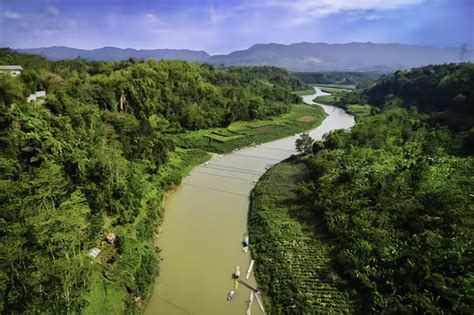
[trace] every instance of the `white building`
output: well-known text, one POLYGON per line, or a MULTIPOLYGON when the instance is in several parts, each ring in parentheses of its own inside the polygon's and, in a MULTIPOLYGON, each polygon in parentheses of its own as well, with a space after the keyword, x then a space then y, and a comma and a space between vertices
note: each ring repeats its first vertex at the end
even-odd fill
POLYGON ((5 66, 0 66, 0 73, 10 73, 12 76, 16 76, 20 75, 22 70, 23 70, 22 66, 16 65, 3 65, 5 66))
POLYGON ((89 254, 88 255, 93 258, 95 258, 100 254, 101 250, 98 248, 92 248, 89 252, 89 254))
POLYGON ((34 94, 30 94, 27 98, 27 103, 29 103, 37 99, 36 95, 34 94))
POLYGON ((36 98, 46 97, 46 91, 36 91, 35 94, 36 98))
POLYGON ((46 91, 37 91, 34 93, 29 95, 26 101, 29 103, 40 98, 46 97, 46 91))

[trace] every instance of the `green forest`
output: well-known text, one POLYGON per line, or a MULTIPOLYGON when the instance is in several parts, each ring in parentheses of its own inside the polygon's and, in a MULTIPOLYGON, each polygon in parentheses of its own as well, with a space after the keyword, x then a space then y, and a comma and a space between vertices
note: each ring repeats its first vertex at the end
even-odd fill
MULTIPOLYGON (((80 59, 55 61, 0 48, 0 65, 21 65, 24 69, 19 77, 0 72, 0 313, 76 313, 95 314, 140 312, 151 294, 152 284, 159 271, 159 250, 152 241, 163 214, 162 203, 165 192, 179 184, 192 167, 209 159, 209 152, 224 152, 303 131, 320 124, 325 115, 320 108, 304 105, 295 91, 310 91, 309 79, 319 75, 296 78, 283 69, 271 67, 241 67, 219 68, 206 64, 172 61, 144 61, 133 59, 116 62, 93 62, 80 59), (27 103, 27 95, 45 89, 48 97, 27 103), (107 241, 106 234, 113 233, 118 237, 112 244, 107 241), (102 252, 95 259, 88 254, 96 247, 102 252)), ((351 131, 333 131, 300 155, 269 169, 253 192, 249 222, 256 273, 270 313, 315 313, 324 309, 335 313, 386 314, 470 314, 474 313, 473 207, 474 197, 474 64, 451 64, 396 71, 393 75, 376 78, 370 75, 322 74, 323 83, 359 84, 353 91, 326 89, 334 94, 318 100, 341 107, 356 116, 357 124, 351 131)))
MULTIPOLYGON (((159 249, 152 244, 155 230, 162 217, 161 203, 166 190, 180 183, 182 177, 195 165, 209 158, 208 153, 198 146, 184 147, 178 140, 190 133, 210 128, 226 128, 233 123, 268 119, 284 114, 291 118, 298 113, 307 114, 308 108, 297 109, 302 99, 291 91, 309 88, 304 83, 284 70, 272 67, 216 68, 210 65, 175 61, 142 61, 133 59, 117 62, 91 62, 79 59, 52 62, 39 56, 19 54, 7 49, 0 49, 0 65, 21 65, 24 69, 19 77, 0 72, 0 290, 0 313, 83 313, 87 314, 128 313, 141 309, 151 293, 151 284, 158 272, 159 249), (26 104, 26 97, 37 90, 45 90, 48 97, 26 104), (118 238, 112 245, 107 242, 106 233, 114 233, 118 238), (97 258, 89 257, 89 251, 96 247, 102 251, 97 258)), ((313 124, 322 120, 323 114, 316 109, 313 124)), ((250 144, 245 142, 233 146, 250 144)))
POLYGON ((473 258, 474 222, 474 160, 472 156, 474 145, 474 64, 451 64, 431 66, 398 72, 370 87, 339 94, 338 104, 347 110, 351 104, 370 105, 371 113, 357 117, 357 124, 349 131, 334 131, 314 143, 312 150, 271 169, 255 189, 249 217, 250 236, 257 241, 252 249, 256 258, 257 280, 265 287, 271 308, 278 310, 296 309, 302 312, 319 312, 321 304, 343 307, 349 305, 344 311, 363 314, 474 314, 474 262, 473 258), (308 296, 304 290, 308 285, 330 291, 329 296, 324 293, 308 296), (270 197, 264 193, 274 191, 277 186, 294 195, 270 197), (286 239, 304 242, 314 250, 304 250, 301 245, 291 243, 286 239), (312 264, 314 272, 298 266, 312 264), (330 264, 318 258, 327 254, 330 264), (274 282, 287 285, 274 286, 274 282))
POLYGON ((311 84, 350 85, 367 86, 384 77, 387 74, 376 72, 355 72, 339 71, 337 72, 297 72, 291 73, 296 77, 300 79, 306 83, 311 84))

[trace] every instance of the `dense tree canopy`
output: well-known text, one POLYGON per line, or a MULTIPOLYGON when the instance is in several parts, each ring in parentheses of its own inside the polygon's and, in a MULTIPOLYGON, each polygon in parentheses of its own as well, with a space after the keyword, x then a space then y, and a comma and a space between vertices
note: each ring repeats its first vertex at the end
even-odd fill
POLYGON ((304 82, 311 84, 327 84, 350 85, 358 85, 367 86, 372 83, 376 81, 385 74, 377 72, 351 72, 339 71, 337 72, 297 72, 293 74, 304 82))
MULTIPOLYGON (((141 61, 133 59, 119 62, 89 62, 80 59, 54 62, 48 61, 38 56, 17 54, 7 49, 1 49, 0 54, 0 64, 9 64, 13 63, 23 65, 25 69, 20 79, 28 93, 43 88, 49 93, 72 96, 75 100, 79 98, 90 104, 94 104, 106 111, 133 113, 137 119, 154 119, 172 129, 187 129, 194 130, 203 128, 227 126, 232 121, 260 118, 283 113, 288 111, 288 104, 301 102, 300 98, 290 91, 307 87, 301 81, 289 75, 287 71, 275 67, 215 68, 211 65, 172 61, 141 61), (33 59, 35 66, 30 68, 33 59)), ((1 94, 17 95, 18 91, 7 90, 1 94)), ((12 101, 10 95, 6 102, 8 106, 12 101)))
POLYGON ((474 64, 451 64, 447 65, 436 65, 413 69, 410 71, 398 70, 395 74, 369 89, 365 90, 362 94, 367 102, 378 107, 383 107, 389 100, 393 101, 400 100, 399 104, 406 108, 414 106, 421 112, 428 113, 432 113, 433 120, 457 130, 466 130, 474 127, 474 64))
POLYGON ((473 248, 474 230, 473 202, 474 180, 474 161, 472 154, 472 128, 470 132, 459 131, 472 126, 473 65, 443 65, 400 72, 367 90, 356 92, 355 98, 366 96, 370 105, 382 108, 382 112, 359 120, 357 125, 350 131, 338 131, 328 134, 323 144, 318 144, 314 155, 303 157, 311 171, 311 177, 299 190, 318 215, 323 216, 329 232, 335 242, 334 262, 341 274, 359 293, 363 313, 411 314, 416 313, 447 314, 472 314, 474 302, 473 288, 474 282, 473 248), (464 115, 457 126, 449 119, 439 119, 444 113, 448 115, 464 115))
POLYGON ((172 61, 141 61, 132 59, 120 62, 87 62, 82 59, 52 62, 38 56, 17 54, 7 49, 0 49, 0 64, 19 64, 25 68, 18 78, 0 73, 0 274, 0 313, 77 313, 86 307, 129 312, 150 295, 150 284, 157 272, 157 251, 153 245, 152 238, 160 212, 160 204, 164 190, 170 185, 178 183, 183 171, 172 169, 167 163, 171 154, 175 156, 173 163, 184 169, 192 163, 183 157, 182 164, 177 163, 172 134, 209 127, 226 126, 233 121, 261 118, 286 112, 290 104, 302 101, 290 91, 302 85, 300 81, 289 76, 285 70, 265 67, 261 74, 257 68, 216 69, 209 65, 172 61), (44 101, 26 103, 27 94, 44 89, 48 95, 44 101), (105 234, 115 232, 119 239, 113 246, 105 241, 105 234), (103 252, 95 259, 88 257, 89 250, 98 246, 103 252))

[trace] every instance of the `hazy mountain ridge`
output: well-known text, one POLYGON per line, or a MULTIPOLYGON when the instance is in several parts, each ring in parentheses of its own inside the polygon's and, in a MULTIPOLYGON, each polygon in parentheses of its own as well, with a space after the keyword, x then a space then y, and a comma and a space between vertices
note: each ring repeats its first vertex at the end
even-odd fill
MULTIPOLYGON (((439 48, 397 44, 352 43, 340 44, 314 43, 298 43, 289 45, 273 44, 257 44, 246 50, 237 51, 226 55, 217 55, 210 58, 211 63, 234 65, 246 64, 251 65, 273 65, 287 68, 293 71, 352 70, 392 70, 402 68, 410 68, 430 64, 440 64, 460 61, 460 48, 439 48)), ((472 50, 467 53, 472 61, 472 50)))
MULTIPOLYGON (((54 60, 61 59, 71 59, 79 57, 90 60, 121 60, 133 57, 143 59, 172 59, 190 61, 206 62, 218 65, 255 65, 260 66, 265 65, 282 67, 292 71, 392 71, 397 69, 417 67, 430 64, 441 64, 461 61, 461 50, 457 48, 441 48, 399 44, 395 43, 391 44, 360 43, 356 42, 341 44, 313 43, 302 42, 288 45, 271 43, 267 44, 257 44, 247 49, 235 51, 224 55, 211 55, 206 52, 181 49, 158 49, 150 50, 124 49, 113 47, 106 47, 90 50, 78 49, 58 46, 45 48, 17 49, 18 52, 38 54, 54 60)), ((464 61, 474 61, 473 50, 468 50, 464 57, 464 61)))
POLYGON ((53 47, 49 47, 25 49, 14 49, 18 52, 23 53, 37 54, 53 60, 83 58, 88 60, 101 61, 109 60, 112 61, 122 60, 130 58, 151 59, 173 59, 189 61, 206 61, 210 56, 209 54, 203 51, 196 51, 184 49, 160 49, 140 50, 129 48, 125 49, 114 47, 105 47, 91 50, 71 48, 63 46, 55 46, 53 47))

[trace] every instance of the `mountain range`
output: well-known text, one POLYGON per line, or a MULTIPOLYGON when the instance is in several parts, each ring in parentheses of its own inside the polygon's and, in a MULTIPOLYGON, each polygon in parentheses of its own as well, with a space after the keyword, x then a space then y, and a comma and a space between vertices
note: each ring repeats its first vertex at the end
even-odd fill
POLYGON ((90 50, 72 48, 61 46, 25 49, 15 49, 19 52, 42 55, 52 60, 82 58, 89 60, 124 60, 132 57, 142 59, 172 59, 190 61, 205 62, 217 65, 231 66, 236 65, 278 66, 293 71, 307 72, 312 71, 392 71, 398 69, 406 69, 431 64, 438 64, 465 61, 474 61, 474 54, 472 49, 463 51, 459 48, 440 48, 400 44, 396 43, 390 44, 360 43, 356 42, 343 44, 311 43, 304 42, 286 45, 273 43, 267 44, 257 44, 247 49, 220 55, 211 55, 204 51, 198 51, 183 49, 156 49, 150 50, 124 49, 113 47, 106 47, 90 50))
POLYGON ((125 49, 114 47, 106 47, 90 50, 73 48, 62 46, 54 46, 50 47, 25 49, 15 49, 17 52, 41 55, 49 59, 54 60, 82 58, 87 60, 100 61, 113 61, 124 60, 129 58, 150 59, 172 59, 190 61, 206 61, 211 56, 203 51, 196 51, 184 49, 166 49, 140 50, 129 48, 125 49))

